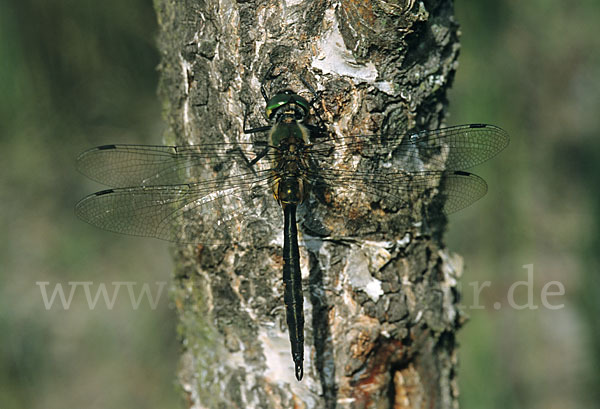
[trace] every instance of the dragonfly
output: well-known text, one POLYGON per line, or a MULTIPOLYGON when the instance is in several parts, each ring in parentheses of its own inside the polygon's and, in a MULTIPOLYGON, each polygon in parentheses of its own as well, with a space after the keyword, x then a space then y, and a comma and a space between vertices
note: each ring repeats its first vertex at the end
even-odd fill
MULTIPOLYGON (((248 129, 243 128, 245 134, 266 133, 266 140, 247 142, 220 142, 180 146, 131 145, 115 144, 96 147, 83 152, 77 159, 78 170, 92 179, 111 187, 83 198, 76 206, 76 215, 90 224, 116 233, 157 238, 177 243, 226 244, 242 239, 264 208, 259 206, 269 188, 280 210, 275 225, 283 227, 283 297, 296 379, 301 381, 304 371, 304 313, 296 210, 312 195, 330 202, 340 190, 360 191, 394 211, 412 211, 406 197, 434 190, 444 201, 442 212, 448 214, 466 207, 485 195, 488 187, 483 179, 465 170, 492 158, 508 145, 509 136, 502 128, 485 124, 471 124, 405 134, 387 133, 368 135, 339 136, 328 132, 326 126, 309 123, 314 102, 287 88, 270 97, 261 89, 266 105, 265 113, 269 125, 248 129), (374 169, 367 159, 377 159, 380 166, 374 169)), ((344 211, 340 205, 335 211, 344 211)))

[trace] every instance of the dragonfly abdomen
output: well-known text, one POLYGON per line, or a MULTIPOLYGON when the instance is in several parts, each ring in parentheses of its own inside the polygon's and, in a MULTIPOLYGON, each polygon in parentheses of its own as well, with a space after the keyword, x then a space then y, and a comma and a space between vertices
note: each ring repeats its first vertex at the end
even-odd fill
POLYGON ((300 260, 298 242, 298 236, 296 222, 296 204, 284 205, 284 240, 283 257, 284 261, 283 270, 284 292, 284 301, 286 308, 287 323, 291 345, 292 356, 295 364, 295 374, 297 379, 301 380, 303 376, 303 345, 304 341, 303 332, 304 323, 302 285, 301 280, 300 260))

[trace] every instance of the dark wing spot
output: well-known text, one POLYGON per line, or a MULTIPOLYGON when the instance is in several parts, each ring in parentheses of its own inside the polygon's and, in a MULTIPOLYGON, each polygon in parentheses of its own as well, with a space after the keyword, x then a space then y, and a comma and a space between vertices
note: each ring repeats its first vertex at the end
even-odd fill
POLYGON ((105 150, 116 149, 116 145, 112 144, 110 145, 105 145, 97 147, 98 150, 105 150))

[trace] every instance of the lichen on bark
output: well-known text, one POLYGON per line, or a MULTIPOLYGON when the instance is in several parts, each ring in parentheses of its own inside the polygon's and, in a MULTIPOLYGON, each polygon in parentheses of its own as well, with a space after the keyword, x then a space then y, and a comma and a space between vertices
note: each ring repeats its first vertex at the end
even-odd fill
MULTIPOLYGON (((172 293, 179 313, 179 336, 183 347, 179 380, 192 408, 244 407, 269 408, 376 408, 457 407, 455 333, 462 319, 457 306, 456 278, 460 275, 460 261, 450 257, 441 242, 445 219, 418 222, 425 214, 440 208, 428 196, 405 198, 413 206, 410 214, 395 213, 393 205, 377 204, 359 191, 336 191, 336 197, 313 197, 305 203, 300 230, 309 233, 324 229, 330 236, 307 244, 301 250, 305 301, 305 379, 299 383, 295 380, 283 310, 281 274, 282 260, 275 215, 280 211, 269 190, 264 192, 264 220, 246 241, 225 246, 181 246, 173 252, 177 264, 172 293), (352 220, 340 216, 336 209, 352 206, 355 211, 352 220), (311 225, 308 220, 320 220, 320 226, 311 225)), ((256 136, 242 134, 243 116, 248 113, 251 126, 265 125, 260 87, 263 83, 270 94, 287 87, 311 96, 301 77, 319 93, 318 113, 332 134, 341 135, 403 132, 440 127, 445 115, 447 89, 452 81, 458 52, 457 28, 450 1, 307 1, 155 0, 160 30, 158 41, 162 57, 160 92, 169 129, 166 140, 174 144, 249 141, 256 136)), ((378 162, 364 164, 376 168, 378 162)))

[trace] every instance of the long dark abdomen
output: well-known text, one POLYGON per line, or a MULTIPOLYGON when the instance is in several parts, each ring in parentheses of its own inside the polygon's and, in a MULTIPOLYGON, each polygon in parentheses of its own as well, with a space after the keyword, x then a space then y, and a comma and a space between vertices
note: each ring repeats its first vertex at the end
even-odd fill
POLYGON ((284 301, 286 308, 287 321, 293 359, 295 364, 295 372, 297 380, 301 380, 303 376, 303 343, 304 339, 303 334, 304 321, 303 308, 303 299, 301 282, 300 259, 298 244, 298 238, 296 220, 296 204, 288 204, 284 206, 284 217, 285 221, 284 230, 284 242, 283 255, 284 263, 283 270, 284 292, 284 301))

